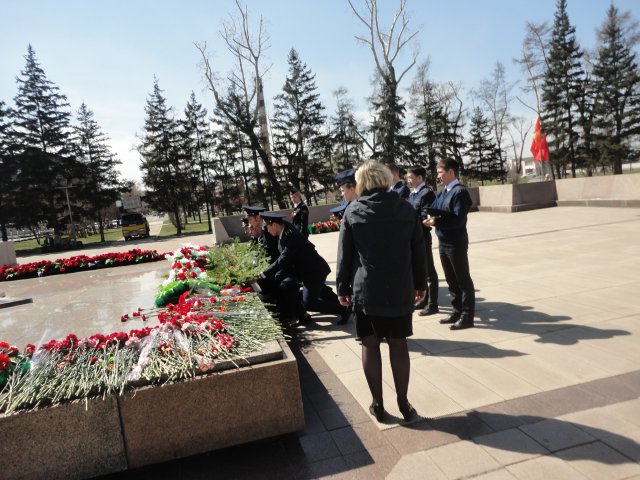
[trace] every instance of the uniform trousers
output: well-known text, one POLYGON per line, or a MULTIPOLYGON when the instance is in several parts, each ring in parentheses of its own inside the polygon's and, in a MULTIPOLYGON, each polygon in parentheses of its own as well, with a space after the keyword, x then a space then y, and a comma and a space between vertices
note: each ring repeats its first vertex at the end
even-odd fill
POLYGON ((425 238, 426 250, 427 274, 428 291, 425 299, 427 304, 427 308, 433 308, 438 307, 438 275, 435 266, 432 249, 431 238, 430 236, 425 238))
POLYGON ((452 305, 454 313, 459 314, 464 318, 473 319, 475 312, 475 292, 474 285, 469 272, 468 251, 468 245, 454 246, 446 246, 440 245, 439 249, 440 257, 448 288, 452 298, 452 305))
POLYGON ((326 274, 324 276, 303 282, 302 303, 303 307, 308 311, 310 311, 334 315, 342 315, 346 312, 346 308, 339 304, 336 299, 325 300, 326 296, 325 286, 326 274))

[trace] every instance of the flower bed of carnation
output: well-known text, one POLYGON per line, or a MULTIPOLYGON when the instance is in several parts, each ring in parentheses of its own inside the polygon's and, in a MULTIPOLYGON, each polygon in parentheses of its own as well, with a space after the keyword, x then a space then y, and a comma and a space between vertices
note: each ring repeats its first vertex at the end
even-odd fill
POLYGON ((93 256, 79 255, 68 258, 57 259, 52 261, 44 260, 13 266, 3 264, 0 268, 0 281, 17 280, 62 274, 120 266, 164 260, 165 256, 164 252, 160 254, 153 250, 132 249, 126 252, 117 252, 101 254, 93 256))
POLYGON ((318 222, 308 225, 308 229, 310 234, 318 234, 323 233, 334 232, 339 231, 340 227, 340 221, 329 220, 325 222, 318 222))
POLYGON ((121 395, 127 390, 145 384, 153 384, 182 379, 212 371, 219 362, 230 360, 239 366, 248 354, 260 351, 267 342, 283 339, 282 329, 256 295, 241 285, 255 275, 256 269, 263 268, 260 257, 251 258, 256 251, 246 244, 235 243, 229 246, 210 250, 199 246, 187 246, 168 256, 172 266, 167 282, 160 290, 175 282, 187 283, 187 290, 181 293, 176 302, 167 304, 165 308, 141 309, 121 316, 120 322, 142 322, 137 329, 107 334, 96 334, 82 338, 70 333, 65 338, 48 342, 38 347, 31 343, 21 350, 5 342, 0 342, 0 412, 9 413, 22 409, 95 396, 121 395), (206 291, 214 282, 230 278, 235 282, 219 288, 217 292, 206 291), (158 325, 145 326, 150 318, 157 318, 158 325))

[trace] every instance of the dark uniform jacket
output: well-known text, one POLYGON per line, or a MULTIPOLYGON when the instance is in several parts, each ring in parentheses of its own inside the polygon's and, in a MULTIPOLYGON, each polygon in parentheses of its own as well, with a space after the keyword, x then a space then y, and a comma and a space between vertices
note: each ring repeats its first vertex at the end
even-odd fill
POLYGON ((267 278, 277 276, 275 275, 282 271, 288 272, 304 284, 308 282, 320 279, 324 280, 331 270, 328 264, 317 252, 314 245, 304 237, 289 223, 285 222, 283 231, 278 243, 279 256, 263 273, 267 278))
POLYGON ((349 205, 344 215, 339 236, 337 278, 337 291, 340 296, 351 295, 353 309, 369 315, 392 317, 408 314, 414 310, 415 290, 426 290, 426 252, 422 229, 414 209, 395 193, 381 190, 373 190, 364 194, 349 205))
POLYGON ((437 219, 435 226, 440 246, 463 247, 468 246, 468 235, 466 227, 467 221, 467 215, 472 204, 472 200, 468 191, 464 185, 458 183, 447 193, 445 188, 439 193, 433 205, 434 208, 448 212, 448 215, 444 215, 437 219))
MULTIPOLYGON (((431 206, 434 201, 435 201, 436 197, 435 193, 425 185, 423 185, 418 192, 412 193, 411 192, 407 200, 413 206, 421 221, 427 218, 426 208, 431 206)), ((422 225, 423 233, 426 244, 428 246, 432 245, 431 234, 431 228, 422 225)))
POLYGON ((305 238, 309 236, 308 226, 309 210, 305 203, 302 201, 294 208, 293 213, 292 222, 294 226, 305 238))
POLYGON ((410 189, 406 186, 402 180, 400 180, 393 186, 392 186, 391 190, 397 194, 403 199, 407 199, 410 194, 410 189))
POLYGON ((275 261, 279 257, 278 244, 278 239, 272 236, 267 232, 266 227, 263 227, 261 234, 256 238, 256 242, 264 248, 268 254, 271 263, 275 261))

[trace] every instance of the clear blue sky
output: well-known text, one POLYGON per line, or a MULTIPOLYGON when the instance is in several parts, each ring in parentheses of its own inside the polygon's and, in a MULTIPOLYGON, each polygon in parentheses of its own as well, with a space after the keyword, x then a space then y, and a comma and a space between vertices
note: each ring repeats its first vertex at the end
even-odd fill
MULTIPOLYGON (((74 113, 83 100, 92 110, 123 164, 121 169, 125 178, 140 179, 138 154, 131 149, 144 123, 144 106, 156 75, 170 105, 181 114, 192 90, 206 108, 211 110, 212 97, 205 89, 194 41, 206 41, 213 56, 212 66, 219 74, 227 74, 231 61, 219 37, 221 21, 236 11, 234 0, 113 0, 100 2, 88 0, 28 0, 20 2, 0 0, 2 19, 0 34, 0 99, 11 105, 17 92, 15 78, 24 67, 27 47, 31 43, 48 78, 55 83, 68 98, 74 113)), ((512 59, 519 55, 526 22, 553 21, 556 0, 407 0, 413 29, 421 28, 419 39, 422 60, 431 59, 431 76, 438 81, 461 81, 467 91, 489 75, 498 59, 506 66, 509 81, 525 81, 512 59)), ((333 91, 340 86, 346 87, 358 110, 366 111, 365 98, 371 94, 370 78, 374 67, 370 51, 356 42, 353 35, 365 32, 344 0, 248 0, 246 4, 254 23, 262 14, 271 40, 271 47, 266 53, 271 69, 264 81, 268 108, 272 98, 280 92, 287 72, 287 54, 293 46, 315 75, 322 101, 331 115, 334 107, 333 91)), ((582 48, 592 48, 595 44, 595 30, 604 19, 610 0, 568 0, 568 12, 582 48)), ((620 11, 630 10, 635 20, 640 20, 640 0, 614 0, 620 11)), ((399 0, 379 0, 384 5, 381 17, 388 22, 399 0)), ((413 76, 411 71, 400 87, 407 87, 413 76)), ((401 58, 398 66, 407 65, 401 58)))

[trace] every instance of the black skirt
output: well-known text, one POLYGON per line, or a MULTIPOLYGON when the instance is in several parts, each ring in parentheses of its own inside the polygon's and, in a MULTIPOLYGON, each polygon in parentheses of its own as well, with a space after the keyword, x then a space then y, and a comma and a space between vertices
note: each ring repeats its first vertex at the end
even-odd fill
POLYGON ((375 335, 378 339, 389 338, 407 338, 413 334, 412 327, 412 313, 396 317, 386 317, 367 315, 362 312, 355 312, 356 318, 356 329, 358 338, 362 339, 367 336, 375 335))

